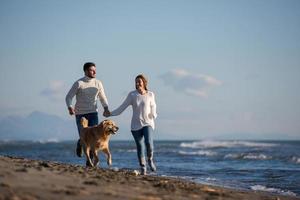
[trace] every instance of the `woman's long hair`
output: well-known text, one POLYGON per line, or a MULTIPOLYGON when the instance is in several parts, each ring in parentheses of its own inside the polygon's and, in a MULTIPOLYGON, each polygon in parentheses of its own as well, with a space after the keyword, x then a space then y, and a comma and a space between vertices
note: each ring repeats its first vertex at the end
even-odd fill
MULTIPOLYGON (((148 86, 147 88, 148 83, 147 78, 142 74, 138 74, 140 75, 136 76, 135 80, 140 79, 138 78, 142 79, 142 82, 143 80, 145 90, 148 91, 148 86)), ((137 87, 136 88, 137 90, 137 87)))

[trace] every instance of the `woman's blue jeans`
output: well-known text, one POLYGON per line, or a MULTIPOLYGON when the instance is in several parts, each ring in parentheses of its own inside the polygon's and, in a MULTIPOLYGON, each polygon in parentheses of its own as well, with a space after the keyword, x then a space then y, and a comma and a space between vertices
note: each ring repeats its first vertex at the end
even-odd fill
POLYGON ((146 148, 147 156, 148 160, 152 160, 153 158, 153 152, 154 148, 153 141, 153 131, 152 127, 148 126, 146 126, 141 129, 136 131, 131 131, 135 141, 137 149, 137 154, 139 161, 141 167, 145 167, 145 146, 146 148))
POLYGON ((88 120, 88 124, 89 128, 91 126, 98 125, 98 113, 96 112, 92 113, 90 113, 77 115, 75 116, 76 118, 76 122, 78 130, 78 134, 80 134, 80 130, 82 129, 81 121, 80 123, 82 117, 84 117, 88 120))

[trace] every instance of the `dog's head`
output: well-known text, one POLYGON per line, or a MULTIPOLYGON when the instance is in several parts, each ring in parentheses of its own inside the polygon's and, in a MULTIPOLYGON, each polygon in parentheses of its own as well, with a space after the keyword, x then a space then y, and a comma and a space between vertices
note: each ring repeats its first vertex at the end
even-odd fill
POLYGON ((103 126, 104 132, 110 134, 116 134, 116 133, 118 130, 119 129, 114 121, 110 120, 105 120, 102 122, 103 126))
POLYGON ((80 120, 82 127, 84 128, 88 127, 88 120, 84 117, 83 116, 80 120))

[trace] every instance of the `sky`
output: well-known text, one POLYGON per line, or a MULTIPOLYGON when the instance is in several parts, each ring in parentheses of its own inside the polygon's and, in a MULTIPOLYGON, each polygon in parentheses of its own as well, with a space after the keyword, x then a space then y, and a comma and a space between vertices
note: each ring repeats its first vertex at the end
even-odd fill
MULTIPOLYGON (((142 72, 149 78, 149 89, 155 93, 156 97, 158 117, 156 121, 155 138, 163 139, 300 139, 300 95, 299 91, 300 79, 300 1, 296 0, 163 0, 144 1, 138 0, 87 1, 67 0, 42 1, 38 0, 0 0, 0 89, 1 93, 0 106, 0 119, 13 115, 26 116, 35 110, 59 116, 64 119, 75 120, 68 114, 64 98, 73 83, 83 76, 82 66, 86 62, 95 62, 97 67, 97 78, 102 81, 109 103, 109 108, 114 109, 120 105, 130 91, 134 90, 134 77, 142 72)), ((130 123, 131 109, 127 109, 122 115, 113 118, 130 137, 130 123)))

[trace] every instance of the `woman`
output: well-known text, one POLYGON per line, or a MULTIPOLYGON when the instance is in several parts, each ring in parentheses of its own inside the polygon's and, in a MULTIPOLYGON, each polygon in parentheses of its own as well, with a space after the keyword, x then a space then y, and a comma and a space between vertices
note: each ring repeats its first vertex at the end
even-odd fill
POLYGON ((135 84, 136 90, 130 92, 125 100, 118 108, 111 112, 111 116, 116 116, 121 114, 128 106, 132 105, 133 113, 131 123, 131 131, 135 141, 137 149, 137 154, 139 162, 141 169, 141 174, 145 175, 147 170, 144 150, 146 145, 148 163, 151 170, 156 172, 156 167, 153 161, 153 131, 155 126, 154 124, 154 120, 157 116, 156 110, 156 106, 154 93, 148 90, 147 85, 147 78, 143 75, 138 75, 135 79, 135 84))

